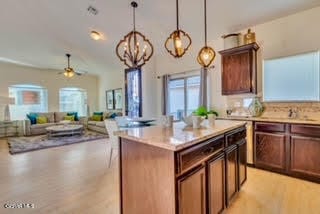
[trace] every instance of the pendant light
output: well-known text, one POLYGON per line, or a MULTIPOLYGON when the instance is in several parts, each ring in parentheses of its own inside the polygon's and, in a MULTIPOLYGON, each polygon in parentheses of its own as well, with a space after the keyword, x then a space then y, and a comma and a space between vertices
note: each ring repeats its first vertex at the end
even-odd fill
POLYGON ((133 31, 129 32, 118 44, 116 47, 116 53, 119 58, 124 64, 130 68, 137 68, 142 66, 150 59, 153 54, 153 47, 150 41, 141 33, 137 31, 136 32, 135 19, 135 10, 138 6, 138 5, 135 1, 131 1, 131 5, 133 9, 133 31))
POLYGON ((204 0, 204 15, 205 35, 205 46, 199 51, 197 59, 198 63, 203 67, 207 68, 211 65, 215 58, 216 54, 213 48, 209 47, 207 44, 207 9, 206 0, 204 0))
POLYGON ((179 28, 179 4, 178 0, 176 0, 176 21, 177 29, 173 32, 170 35, 167 39, 165 43, 165 47, 166 49, 173 57, 178 58, 182 57, 189 48, 190 47, 192 42, 190 36, 185 32, 179 28))
POLYGON ((66 54, 67 58, 68 66, 67 68, 64 68, 64 72, 63 73, 65 77, 70 78, 74 76, 75 72, 73 68, 71 67, 70 66, 70 59, 71 55, 70 54, 66 54))

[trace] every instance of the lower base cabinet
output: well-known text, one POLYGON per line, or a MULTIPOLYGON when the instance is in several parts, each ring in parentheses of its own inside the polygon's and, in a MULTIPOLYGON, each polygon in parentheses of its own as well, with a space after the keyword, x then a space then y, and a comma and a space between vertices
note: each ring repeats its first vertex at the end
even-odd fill
POLYGON ((255 149, 255 167, 268 170, 295 177, 320 183, 320 125, 295 124, 262 122, 255 122, 255 137, 254 141, 255 149))
POLYGON ((201 168, 195 170, 178 180, 178 186, 179 208, 179 213, 184 214, 205 214, 206 212, 206 174, 205 167, 201 167, 201 168))
POLYGON ((238 153, 237 146, 235 145, 233 145, 226 150, 226 205, 228 206, 234 197, 235 197, 238 190, 238 153))
POLYGON ((291 159, 289 167, 289 173, 296 175, 296 176, 307 177, 311 179, 320 179, 320 138, 318 137, 292 136, 290 142, 290 151, 291 159))
POLYGON ((241 187, 246 181, 247 179, 247 144, 246 140, 242 140, 237 144, 238 148, 238 157, 239 161, 238 176, 239 179, 238 186, 239 191, 241 187))
POLYGON ((215 214, 222 213, 225 208, 225 156, 223 152, 220 154, 208 161, 208 202, 209 214, 215 214))

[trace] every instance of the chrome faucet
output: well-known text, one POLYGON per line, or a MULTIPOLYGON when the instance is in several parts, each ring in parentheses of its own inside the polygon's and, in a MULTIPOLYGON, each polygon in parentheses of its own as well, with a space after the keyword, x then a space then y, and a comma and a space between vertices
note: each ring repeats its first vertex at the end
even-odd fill
POLYGON ((288 117, 291 118, 297 118, 298 115, 297 110, 294 110, 290 108, 289 110, 288 117))

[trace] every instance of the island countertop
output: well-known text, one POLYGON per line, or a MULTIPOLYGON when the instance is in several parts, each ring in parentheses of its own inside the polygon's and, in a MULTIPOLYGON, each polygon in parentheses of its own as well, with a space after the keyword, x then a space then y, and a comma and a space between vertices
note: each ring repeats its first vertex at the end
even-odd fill
POLYGON ((186 126, 183 122, 174 123, 173 127, 169 128, 158 125, 157 126, 143 127, 132 128, 121 131, 115 132, 115 134, 122 138, 134 141, 140 143, 146 144, 165 149, 174 151, 178 151, 185 148, 196 144, 207 139, 220 135, 237 128, 244 126, 246 122, 233 121, 227 120, 216 120, 214 125, 211 127, 206 119, 202 124, 201 129, 194 129, 191 127, 186 126))

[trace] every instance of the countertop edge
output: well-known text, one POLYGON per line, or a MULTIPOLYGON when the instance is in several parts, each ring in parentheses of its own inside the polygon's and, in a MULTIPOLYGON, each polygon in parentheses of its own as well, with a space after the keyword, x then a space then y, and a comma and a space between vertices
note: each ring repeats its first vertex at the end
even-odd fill
POLYGON ((219 117, 216 119, 221 120, 228 120, 243 121, 262 122, 268 122, 273 123, 271 122, 278 123, 282 123, 295 124, 314 125, 320 125, 320 121, 316 120, 303 120, 295 119, 277 118, 268 118, 250 117, 234 117, 230 116, 232 117, 219 117))
POLYGON ((155 144, 145 139, 132 136, 126 134, 125 131, 118 131, 114 134, 121 138, 134 141, 140 143, 160 148, 170 150, 174 152, 176 152, 184 149, 197 144, 208 139, 224 134, 233 130, 236 129, 240 128, 246 125, 246 122, 243 122, 239 124, 235 124, 229 127, 211 134, 206 135, 197 139, 178 145, 170 144, 166 143, 160 144, 155 144))

